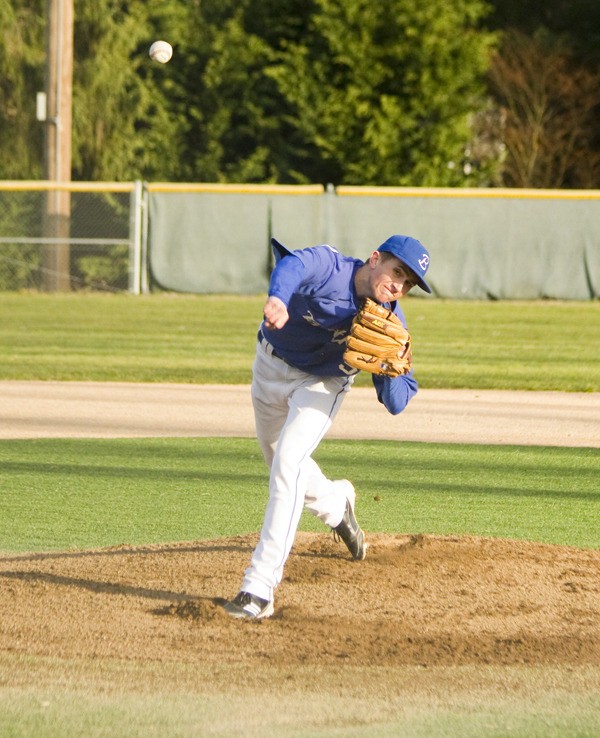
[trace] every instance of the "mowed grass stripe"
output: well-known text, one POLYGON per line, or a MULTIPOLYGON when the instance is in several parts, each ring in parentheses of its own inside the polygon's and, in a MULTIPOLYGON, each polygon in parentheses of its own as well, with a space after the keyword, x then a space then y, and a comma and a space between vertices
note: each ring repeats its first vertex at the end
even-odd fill
MULTIPOLYGON (((214 538, 259 531, 268 488, 266 468, 254 439, 188 438, 2 441, 0 447, 0 550, 7 552, 96 548, 121 544, 133 545, 214 538)), ((370 532, 449 534, 464 534, 520 539, 591 548, 599 548, 600 458, 599 449, 468 445, 325 440, 314 457, 331 478, 351 478, 359 491, 358 509, 362 526, 370 532)), ((327 532, 320 522, 305 514, 300 529, 327 532)))

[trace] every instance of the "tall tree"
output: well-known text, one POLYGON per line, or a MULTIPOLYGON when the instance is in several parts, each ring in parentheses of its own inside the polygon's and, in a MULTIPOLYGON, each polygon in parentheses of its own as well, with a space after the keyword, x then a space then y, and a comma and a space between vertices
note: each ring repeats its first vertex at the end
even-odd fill
POLYGON ((36 120, 36 92, 44 90, 45 30, 45 4, 38 0, 0 0, 0 179, 36 179, 42 177, 44 172, 43 145, 43 125, 36 120))
POLYGON ((221 25, 209 25, 210 55, 198 60, 201 70, 197 86, 189 89, 188 112, 192 126, 189 139, 190 151, 190 164, 185 166, 192 178, 200 177, 206 181, 241 182, 257 182, 274 180, 274 174, 268 161, 269 149, 266 139, 267 122, 263 123, 263 102, 267 95, 263 70, 268 61, 270 50, 267 44, 257 36, 246 32, 243 20, 243 2, 230 17, 224 19, 221 25))
POLYGON ((287 120, 315 152, 304 172, 311 180, 351 184, 408 185, 461 185, 467 180, 462 164, 471 134, 469 125, 471 113, 483 103, 483 81, 494 37, 480 27, 487 8, 480 0, 431 0, 426 4, 413 0, 391 0, 385 3, 373 3, 368 0, 317 0, 318 11, 312 18, 306 36, 287 45, 279 55, 279 64, 267 70, 290 106, 287 120))
POLYGON ((172 178, 176 173, 180 156, 179 137, 182 122, 177 109, 173 110, 168 101, 169 89, 177 88, 175 64, 162 67, 148 59, 148 48, 159 32, 170 38, 185 37, 189 16, 183 4, 173 3, 156 15, 149 4, 140 0, 75 0, 75 57, 73 109, 73 179, 122 180, 141 178, 172 178))
POLYGON ((480 27, 487 8, 481 0, 432 0, 425 5, 417 0, 391 0, 385 3, 372 3, 367 0, 235 0, 205 0, 202 6, 202 25, 208 30, 204 40, 207 57, 198 56, 195 69, 196 89, 190 87, 188 144, 195 172, 208 180, 398 184, 479 184, 478 172, 466 175, 463 164, 472 133, 472 114, 482 102, 483 83, 494 36, 480 27))
POLYGON ((503 182, 506 186, 551 188, 568 187, 590 188, 600 186, 600 147, 594 145, 594 137, 597 130, 597 112, 600 107, 600 73, 595 73, 575 59, 566 44, 557 42, 556 37, 540 32, 533 37, 514 31, 505 35, 501 51, 495 56, 490 75, 492 90, 501 108, 503 123, 499 133, 506 147, 506 156, 503 169, 503 182))
POLYGON ((290 108, 267 71, 274 62, 274 55, 285 44, 302 36, 314 9, 312 0, 203 0, 194 30, 197 39, 189 45, 194 51, 188 58, 185 68, 186 112, 189 125, 185 134, 188 156, 182 164, 182 175, 209 181, 238 182, 303 181, 302 174, 293 171, 298 136, 286 122, 286 111, 290 108))
POLYGON ((489 21, 492 27, 500 29, 506 37, 505 48, 495 61, 492 70, 492 92, 508 117, 503 136, 509 149, 502 183, 532 181, 564 187, 600 187, 600 174, 597 170, 597 161, 600 154, 600 104, 592 102, 598 93, 598 78, 600 74, 600 3, 596 0, 535 0, 525 3, 520 0, 489 0, 494 9, 489 21), (528 152, 518 152, 517 142, 522 148, 531 132, 531 109, 528 115, 515 107, 516 99, 525 95, 528 88, 531 99, 544 76, 547 108, 543 124, 545 148, 537 145, 528 152), (533 67, 523 58, 525 54, 536 57, 539 66, 533 67), (554 79, 546 73, 546 67, 554 69, 557 75, 554 79), (565 125, 572 129, 558 136, 558 129, 565 125), (515 45, 517 57, 511 57, 515 45))

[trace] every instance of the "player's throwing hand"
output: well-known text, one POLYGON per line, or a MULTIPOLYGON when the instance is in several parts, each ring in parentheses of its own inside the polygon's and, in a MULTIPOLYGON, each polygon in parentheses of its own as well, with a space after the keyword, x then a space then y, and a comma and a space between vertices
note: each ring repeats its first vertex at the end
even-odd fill
POLYGON ((289 316, 287 308, 281 299, 274 296, 270 296, 265 304, 263 311, 265 322, 265 326, 269 329, 280 329, 287 323, 289 316))

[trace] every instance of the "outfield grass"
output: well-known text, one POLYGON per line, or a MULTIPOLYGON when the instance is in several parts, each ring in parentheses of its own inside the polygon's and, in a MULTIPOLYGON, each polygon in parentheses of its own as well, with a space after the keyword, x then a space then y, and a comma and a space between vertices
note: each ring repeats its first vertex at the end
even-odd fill
MULTIPOLYGON (((199 296, 166 294, 145 296, 90 294, 24 294, 0 293, 0 344, 4 355, 0 367, 0 379, 79 380, 201 383, 248 383, 264 298, 260 296, 199 296)), ((413 338, 415 373, 423 388, 447 388, 600 391, 600 357, 597 349, 600 332, 600 302, 529 302, 453 301, 408 298, 402 302, 413 338)), ((358 386, 369 381, 367 376, 358 376, 358 386)))

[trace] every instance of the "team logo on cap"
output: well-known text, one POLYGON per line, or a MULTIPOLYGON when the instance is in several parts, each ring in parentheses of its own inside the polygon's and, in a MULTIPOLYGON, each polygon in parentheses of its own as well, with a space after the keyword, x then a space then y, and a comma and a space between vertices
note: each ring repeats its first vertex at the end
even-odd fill
POLYGON ((427 271, 426 270, 429 264, 429 257, 427 254, 423 254, 421 258, 421 259, 418 260, 419 265, 423 271, 427 271))

